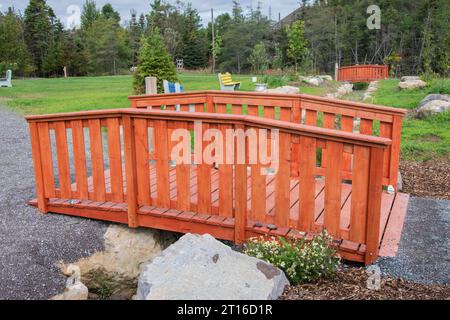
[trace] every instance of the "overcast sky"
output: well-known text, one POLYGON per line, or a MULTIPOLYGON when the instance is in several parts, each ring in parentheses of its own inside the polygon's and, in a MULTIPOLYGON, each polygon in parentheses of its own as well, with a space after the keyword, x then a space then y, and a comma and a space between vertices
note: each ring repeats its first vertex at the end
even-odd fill
MULTIPOLYGON (((75 21, 79 21, 79 8, 81 8, 85 0, 47 0, 47 2, 54 10, 64 24, 71 24, 75 21)), ((130 10, 134 9, 139 13, 143 12, 148 13, 150 9, 150 3, 152 0, 98 0, 96 2, 99 7, 107 3, 111 3, 116 10, 120 12, 123 21, 130 19, 130 10)), ((217 15, 231 10, 232 4, 232 0, 189 0, 199 12, 205 25, 210 21, 210 13, 211 7, 215 9, 217 15)), ((279 0, 274 2, 273 0, 261 0, 263 13, 269 15, 269 6, 271 6, 273 20, 278 19, 278 13, 281 13, 282 18, 298 7, 299 0, 279 0)), ((30 0, 0 0, 0 10, 3 11, 11 6, 23 12, 30 0)), ((257 0, 241 0, 240 2, 244 10, 251 6, 256 7, 258 2, 257 0)), ((165 0, 170 3, 175 3, 177 0, 165 0)))

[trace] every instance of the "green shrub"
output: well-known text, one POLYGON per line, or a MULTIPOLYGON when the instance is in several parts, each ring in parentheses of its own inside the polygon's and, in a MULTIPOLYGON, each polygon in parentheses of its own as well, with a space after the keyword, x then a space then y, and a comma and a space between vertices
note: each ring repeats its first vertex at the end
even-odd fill
POLYGON ((145 93, 145 77, 153 76, 157 78, 157 85, 158 93, 163 93, 163 80, 167 80, 171 82, 175 82, 179 80, 176 72, 176 68, 169 53, 165 45, 159 29, 156 27, 151 30, 150 34, 147 38, 143 36, 141 40, 141 47, 139 53, 139 59, 137 68, 134 74, 134 80, 133 85, 135 94, 141 94, 145 93))
POLYGON ((285 239, 280 237, 278 241, 274 238, 268 242, 263 238, 255 238, 251 239, 246 243, 244 252, 249 255, 265 261, 283 270, 292 284, 296 284, 317 281, 319 278, 333 275, 340 263, 340 259, 335 249, 331 245, 332 239, 326 231, 316 236, 310 242, 303 239, 285 239))
POLYGON ((355 84, 354 82, 353 89, 358 91, 361 90, 366 90, 368 88, 369 84, 370 83, 364 82, 356 82, 355 84))
POLYGON ((284 86, 287 84, 287 80, 286 77, 282 76, 265 75, 260 78, 262 83, 266 83, 267 84, 269 88, 275 88, 279 87, 284 86))
POLYGON ((450 94, 450 81, 449 79, 441 78, 438 78, 434 79, 429 82, 428 89, 429 93, 438 94, 450 94))

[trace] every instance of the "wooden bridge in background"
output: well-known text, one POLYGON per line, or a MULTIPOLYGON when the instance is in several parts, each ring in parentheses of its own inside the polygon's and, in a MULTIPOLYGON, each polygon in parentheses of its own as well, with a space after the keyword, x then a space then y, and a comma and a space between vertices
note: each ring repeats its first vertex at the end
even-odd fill
MULTIPOLYGON (((41 212, 51 212, 85 217, 127 224, 131 227, 141 226, 186 233, 209 233, 215 237, 240 243, 253 236, 266 235, 304 237, 309 238, 325 228, 334 238, 334 244, 345 259, 371 264, 380 255, 394 255, 398 244, 409 196, 398 192, 390 194, 383 190, 389 185, 396 186, 397 180, 402 120, 405 110, 303 95, 282 95, 236 92, 205 91, 186 93, 129 97, 133 108, 32 116, 28 116, 35 169, 37 198, 30 203, 38 206, 41 212), (169 160, 173 143, 169 138, 175 129, 192 130, 200 120, 202 130, 215 129, 219 131, 257 129, 279 130, 279 169, 273 174, 263 175, 261 169, 270 165, 249 162, 250 140, 244 138, 244 163, 213 165, 201 160, 199 164, 175 164, 169 160)), ((194 154, 202 160, 204 156, 198 149, 203 142, 193 139, 194 154)), ((225 147, 218 151, 224 156, 231 151, 225 147)), ((271 148, 261 144, 257 138, 258 148, 271 148)))
POLYGON ((387 79, 389 75, 389 67, 386 65, 356 65, 352 66, 341 67, 338 69, 337 78, 338 81, 359 82, 369 82, 378 80, 387 79))

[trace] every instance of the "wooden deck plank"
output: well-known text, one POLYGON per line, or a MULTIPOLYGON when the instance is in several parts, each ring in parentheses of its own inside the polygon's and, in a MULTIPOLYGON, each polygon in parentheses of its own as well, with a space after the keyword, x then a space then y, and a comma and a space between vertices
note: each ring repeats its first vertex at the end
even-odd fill
POLYGON ((394 257, 397 253, 400 241, 405 219, 408 207, 409 198, 408 194, 401 193, 397 193, 389 218, 386 225, 384 229, 384 235, 382 239, 379 252, 380 256, 390 257, 394 257))
MULTIPOLYGON (((196 230, 206 233, 209 227, 201 226, 195 227, 191 224, 201 224, 216 228, 222 227, 233 229, 235 221, 233 217, 218 216, 218 199, 219 171, 211 167, 212 191, 215 201, 211 212, 207 214, 198 214, 195 210, 197 205, 194 200, 192 210, 178 210, 148 206, 142 206, 138 209, 139 221, 141 216, 150 216, 156 218, 166 218, 177 221, 177 225, 181 226, 181 222, 190 224, 186 230, 196 230)), ((409 197, 404 194, 390 195, 383 193, 381 208, 381 216, 380 227, 383 236, 380 245, 380 255, 387 256, 393 256, 397 252, 409 197)), ((108 220, 110 211, 112 216, 111 220, 117 222, 126 221, 127 203, 114 203, 112 199, 107 201, 81 201, 73 203, 66 199, 53 198, 49 202, 49 211, 55 211, 65 214, 71 214, 73 208, 73 215, 84 216, 95 219, 108 220)), ((339 251, 345 259, 362 261, 366 246, 348 239, 348 229, 350 225, 350 211, 352 200, 352 188, 350 184, 343 183, 341 187, 342 191, 340 196, 341 206, 340 228, 343 241, 339 239, 339 251)), ((321 179, 315 179, 314 195, 316 211, 315 221, 316 225, 323 224, 324 212, 325 181, 321 179)), ((268 218, 261 227, 255 227, 248 221, 245 233, 255 235, 289 235, 294 231, 290 227, 280 228, 272 231, 267 228, 265 223, 273 223, 268 210, 265 214, 268 218)), ((298 178, 292 178, 290 182, 290 222, 296 228, 299 212, 299 188, 300 184, 298 178)), ((274 187, 276 183, 275 176, 266 176, 265 180, 267 195, 266 201, 273 199, 271 207, 272 215, 275 208, 275 201, 274 187)), ((174 191, 176 200, 176 168, 169 168, 171 199, 174 191)), ((190 191, 197 193, 196 175, 197 171, 195 166, 190 166, 191 175, 189 185, 190 191)), ((149 173, 152 187, 156 188, 155 162, 150 167, 149 173)), ((107 184, 111 182, 110 171, 105 169, 104 174, 107 184)), ((166 226, 168 231, 175 227, 167 227, 169 222, 163 222, 160 226, 166 226)), ((247 192, 247 204, 251 199, 251 192, 247 192)), ((89 177, 90 186, 93 186, 93 178, 89 177)), ((247 184, 252 182, 247 174, 247 184)), ((30 204, 37 205, 37 201, 31 201, 30 204)), ((313 233, 309 232, 307 236, 311 237, 313 233)), ((314 232, 320 232, 319 228, 314 232)), ((218 234, 224 234, 221 230, 218 234)), ((125 173, 123 179, 126 180, 125 173)))

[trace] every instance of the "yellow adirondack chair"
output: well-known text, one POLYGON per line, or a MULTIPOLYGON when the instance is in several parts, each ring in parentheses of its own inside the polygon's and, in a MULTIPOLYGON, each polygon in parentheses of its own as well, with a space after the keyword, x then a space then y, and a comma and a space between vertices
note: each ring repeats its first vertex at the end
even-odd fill
POLYGON ((220 84, 221 90, 224 91, 234 91, 235 89, 239 89, 241 85, 241 82, 234 82, 232 79, 231 74, 227 72, 228 73, 223 74, 219 73, 218 76, 220 84))

